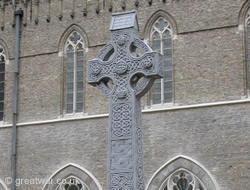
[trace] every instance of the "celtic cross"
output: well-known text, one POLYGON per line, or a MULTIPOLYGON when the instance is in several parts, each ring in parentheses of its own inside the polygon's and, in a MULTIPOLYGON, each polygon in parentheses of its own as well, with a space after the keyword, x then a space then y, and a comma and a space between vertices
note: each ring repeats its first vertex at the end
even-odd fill
POLYGON ((141 108, 140 99, 151 87, 155 79, 162 77, 162 57, 158 52, 153 52, 149 46, 139 39, 138 34, 138 24, 135 10, 131 12, 117 13, 112 15, 112 19, 110 27, 111 33, 111 41, 102 49, 97 58, 88 62, 88 83, 98 87, 101 92, 109 98, 110 102, 109 122, 108 145, 108 163, 107 190, 144 190, 143 150, 142 143, 141 116, 141 108), (138 55, 139 49, 143 55, 138 55))

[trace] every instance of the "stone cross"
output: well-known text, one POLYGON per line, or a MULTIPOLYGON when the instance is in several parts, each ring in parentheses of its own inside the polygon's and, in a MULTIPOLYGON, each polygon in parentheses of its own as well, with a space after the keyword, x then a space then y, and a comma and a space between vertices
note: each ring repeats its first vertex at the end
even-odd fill
POLYGON ((141 117, 141 106, 140 99, 151 87, 155 79, 162 77, 162 55, 154 51, 138 37, 138 24, 135 10, 130 12, 118 13, 112 15, 112 19, 110 27, 111 33, 111 41, 102 49, 97 58, 88 62, 88 83, 98 87, 101 92, 109 98, 110 104, 108 138, 108 163, 107 190, 144 190, 143 150, 142 140, 141 117), (143 55, 138 55, 139 50, 143 55))

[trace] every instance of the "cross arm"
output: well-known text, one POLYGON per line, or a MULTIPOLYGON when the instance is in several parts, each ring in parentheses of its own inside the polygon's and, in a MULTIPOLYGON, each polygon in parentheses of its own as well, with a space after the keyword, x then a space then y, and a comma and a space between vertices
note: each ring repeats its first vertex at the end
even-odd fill
POLYGON ((162 78, 163 74, 163 57, 160 53, 156 52, 146 52, 142 57, 134 58, 133 65, 132 67, 131 65, 131 74, 133 75, 138 73, 142 73, 144 76, 149 77, 156 79, 158 78, 162 78))
POLYGON ((112 71, 111 63, 102 61, 103 60, 97 59, 95 59, 88 62, 88 74, 87 72, 88 79, 88 83, 94 86, 95 86, 101 82, 104 78, 112 78, 112 76, 110 74, 112 71))

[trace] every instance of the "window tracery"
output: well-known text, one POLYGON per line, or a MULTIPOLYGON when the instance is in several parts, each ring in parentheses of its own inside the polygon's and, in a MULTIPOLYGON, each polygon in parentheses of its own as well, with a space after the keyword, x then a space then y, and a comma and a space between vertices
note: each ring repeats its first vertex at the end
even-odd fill
POLYGON ((65 49, 66 54, 65 63, 65 72, 64 87, 65 91, 64 96, 65 107, 64 105, 65 113, 68 114, 83 112, 83 97, 84 85, 83 87, 84 81, 83 82, 84 75, 84 50, 85 52, 84 46, 84 42, 83 38, 78 32, 74 31, 69 35, 69 36, 66 42, 65 49))
POLYGON ((159 17, 153 25, 151 32, 151 39, 152 49, 159 52, 163 55, 164 59, 164 75, 162 79, 157 79, 154 83, 153 87, 152 88, 152 104, 158 104, 171 103, 173 98, 173 74, 172 53, 172 31, 170 23, 165 19, 163 17, 159 17))
POLYGON ((205 186, 202 183, 198 178, 197 176, 186 170, 182 169, 181 169, 170 175, 167 179, 166 185, 164 189, 165 190, 206 190, 205 186))

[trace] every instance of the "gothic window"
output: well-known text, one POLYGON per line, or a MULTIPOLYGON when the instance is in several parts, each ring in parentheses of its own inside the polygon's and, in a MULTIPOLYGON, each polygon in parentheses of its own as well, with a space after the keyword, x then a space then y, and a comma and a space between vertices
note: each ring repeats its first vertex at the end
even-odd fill
POLYGON ((247 79, 248 77, 247 84, 248 91, 250 94, 250 10, 249 8, 246 19, 247 36, 247 77, 248 75, 247 79))
POLYGON ((64 92, 64 105, 65 113, 68 114, 83 112, 83 92, 84 90, 83 84, 84 75, 83 77, 84 71, 83 73, 84 65, 84 43, 83 38, 78 32, 74 31, 69 35, 69 36, 66 42, 65 51, 66 56, 65 61, 65 67, 64 92))
POLYGON ((146 190, 218 190, 220 189, 216 181, 207 169, 205 168, 199 163, 191 158, 186 156, 180 155, 170 160, 165 164, 161 167, 156 172, 149 181, 146 190))
POLYGON ((4 120, 3 119, 4 111, 4 91, 5 83, 4 85, 5 75, 5 62, 6 58, 5 56, 3 47, 0 44, 0 121, 4 120))
POLYGON ((170 25, 169 22, 162 17, 159 17, 153 25, 151 32, 151 39, 152 49, 159 52, 163 55, 164 59, 164 75, 162 79, 157 79, 154 83, 153 87, 152 88, 152 104, 158 104, 171 103, 173 99, 173 74, 172 53, 172 30, 170 25))
MULTIPOLYGON (((47 189, 54 190, 103 190, 100 184, 93 174, 92 174, 84 168, 83 168, 78 165, 71 163, 69 163, 58 170, 50 176, 46 183, 43 187, 42 190, 49 190, 47 189)), ((1 178, 0 181, 1 183, 1 178)))
POLYGON ((181 169, 176 172, 175 171, 172 175, 168 177, 165 183, 165 186, 164 190, 206 190, 206 189, 202 183, 198 178, 198 177, 193 174, 190 172, 184 169, 181 169))
POLYGON ((65 179, 64 179, 59 183, 55 189, 56 190, 90 190, 88 186, 81 180, 78 178, 74 176, 70 176, 65 179))

